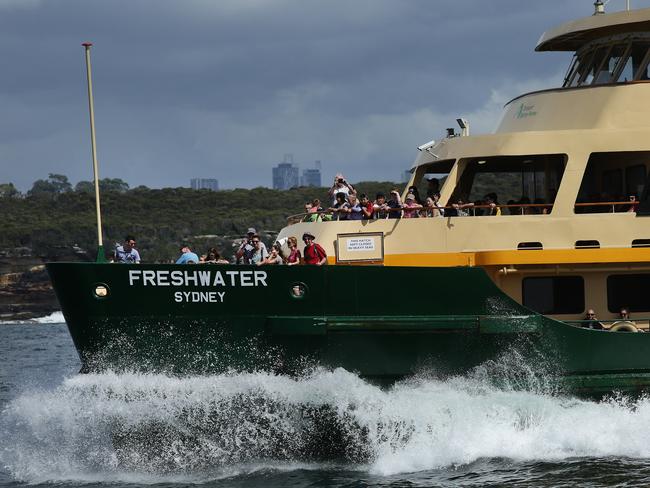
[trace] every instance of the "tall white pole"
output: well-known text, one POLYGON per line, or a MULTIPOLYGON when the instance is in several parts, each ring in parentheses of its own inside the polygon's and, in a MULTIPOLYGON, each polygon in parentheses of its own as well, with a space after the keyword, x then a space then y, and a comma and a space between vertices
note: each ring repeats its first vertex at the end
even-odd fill
POLYGON ((97 262, 105 262, 105 257, 103 243, 100 202, 99 189, 98 162, 97 164, 96 142, 94 116, 94 107, 92 85, 92 75, 91 70, 90 49, 93 44, 88 42, 82 44, 85 49, 85 54, 87 77, 88 100, 89 106, 91 137, 91 144, 93 164, 94 182, 95 193, 96 213, 98 241, 98 247, 97 262))

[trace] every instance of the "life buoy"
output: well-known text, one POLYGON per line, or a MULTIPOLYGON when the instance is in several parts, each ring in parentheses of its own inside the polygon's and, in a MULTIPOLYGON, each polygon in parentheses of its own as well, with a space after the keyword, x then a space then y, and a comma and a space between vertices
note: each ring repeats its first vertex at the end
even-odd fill
POLYGON ((635 324, 629 321, 616 321, 609 329, 609 331, 616 332, 639 332, 639 331, 635 324))

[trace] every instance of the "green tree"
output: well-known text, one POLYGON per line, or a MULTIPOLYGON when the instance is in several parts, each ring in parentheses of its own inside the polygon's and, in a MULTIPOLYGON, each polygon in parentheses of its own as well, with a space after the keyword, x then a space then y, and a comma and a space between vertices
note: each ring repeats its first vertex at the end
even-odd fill
POLYGON ((129 186, 126 182, 119 178, 105 178, 99 180, 100 191, 111 191, 116 192, 123 193, 129 190, 129 186))
POLYGON ((94 186, 93 182, 89 181, 83 181, 83 180, 78 182, 75 186, 75 192, 84 193, 93 193, 94 191, 94 186))
POLYGON ((20 196, 20 193, 16 187, 11 183, 4 183, 0 184, 0 198, 15 198, 20 196))
POLYGON ((62 193, 72 191, 72 186, 69 181, 67 176, 59 174, 50 173, 48 176, 49 182, 54 186, 55 192, 59 194, 62 193))
POLYGON ((40 179, 34 182, 32 188, 28 193, 28 196, 35 197, 55 198, 57 195, 72 191, 72 186, 69 181, 67 176, 59 174, 54 174, 50 173, 47 180, 40 179))

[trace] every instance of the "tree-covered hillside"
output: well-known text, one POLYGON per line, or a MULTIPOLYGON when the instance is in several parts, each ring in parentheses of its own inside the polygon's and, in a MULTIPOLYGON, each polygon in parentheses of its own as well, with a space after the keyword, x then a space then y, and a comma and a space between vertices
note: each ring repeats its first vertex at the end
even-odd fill
MULTIPOLYGON (((101 200, 105 247, 110 250, 128 234, 134 234, 145 262, 168 260, 177 256, 179 242, 188 241, 201 253, 209 246, 216 246, 226 256, 232 255, 232 240, 242 236, 248 227, 255 227, 268 242, 286 223, 286 216, 303 212, 304 204, 318 197, 325 205, 329 204, 326 188, 297 188, 286 191, 279 191, 266 188, 239 189, 216 192, 183 188, 149 189, 143 186, 131 190, 122 180, 102 180, 101 200)), ((62 175, 50 175, 49 180, 39 180, 26 195, 21 195, 9 184, 0 185, 0 249, 27 247, 35 254, 46 258, 59 255, 59 249, 76 245, 91 252, 96 246, 96 231, 94 197, 88 182, 81 182, 73 188, 62 175)), ((363 182, 355 185, 359 191, 373 196, 378 191, 388 192, 395 184, 388 182, 363 182)))

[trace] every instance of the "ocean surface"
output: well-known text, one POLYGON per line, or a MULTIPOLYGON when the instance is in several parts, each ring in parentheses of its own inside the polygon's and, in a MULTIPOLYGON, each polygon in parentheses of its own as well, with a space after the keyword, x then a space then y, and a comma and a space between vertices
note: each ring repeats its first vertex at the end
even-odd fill
POLYGON ((260 373, 180 378, 151 374, 77 374, 79 361, 60 314, 28 323, 0 323, 0 488, 31 486, 110 488, 150 485, 157 487, 339 487, 387 486, 496 487, 650 486, 650 399, 612 398, 598 403, 554 394, 541 381, 533 382, 530 391, 520 391, 505 384, 493 386, 489 366, 463 378, 434 379, 435 374, 421 376, 383 390, 344 370, 317 370, 303 378, 293 379, 260 373))

